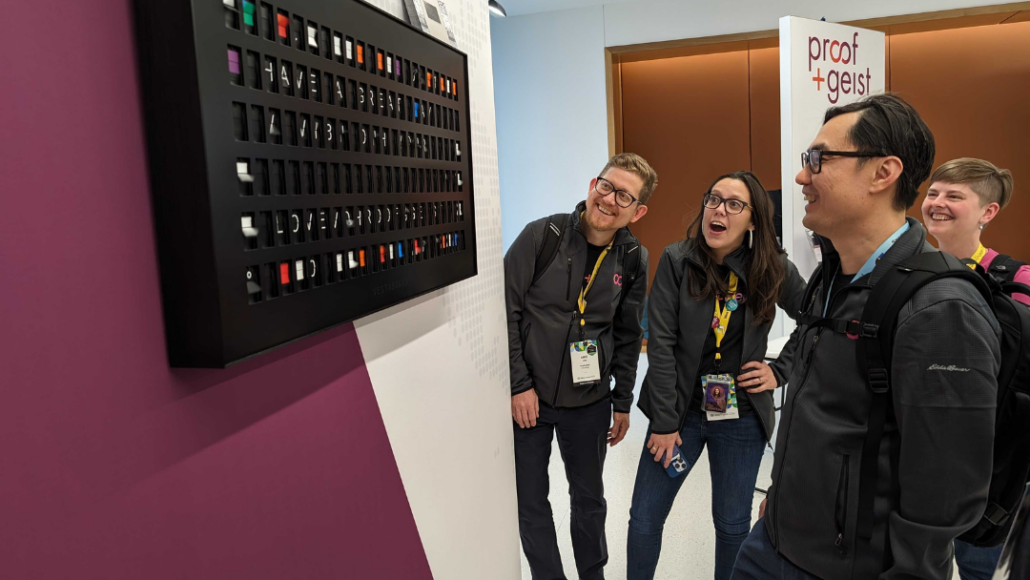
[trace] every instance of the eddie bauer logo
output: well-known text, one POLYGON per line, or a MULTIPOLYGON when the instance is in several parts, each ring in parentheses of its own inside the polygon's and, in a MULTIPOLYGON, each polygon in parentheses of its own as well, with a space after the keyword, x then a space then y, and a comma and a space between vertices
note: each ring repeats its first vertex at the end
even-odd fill
POLYGON ((954 365, 942 366, 943 365, 932 364, 928 369, 928 371, 940 370, 941 371, 964 372, 969 372, 970 369, 966 368, 958 367, 954 365))

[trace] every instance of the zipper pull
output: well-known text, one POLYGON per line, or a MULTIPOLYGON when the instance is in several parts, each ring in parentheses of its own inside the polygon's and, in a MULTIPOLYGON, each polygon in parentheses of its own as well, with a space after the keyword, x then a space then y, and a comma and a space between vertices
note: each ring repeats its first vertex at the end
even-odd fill
POLYGON ((847 554, 846 551, 842 546, 843 538, 843 534, 839 533, 834 543, 835 547, 837 547, 841 557, 845 558, 847 554))

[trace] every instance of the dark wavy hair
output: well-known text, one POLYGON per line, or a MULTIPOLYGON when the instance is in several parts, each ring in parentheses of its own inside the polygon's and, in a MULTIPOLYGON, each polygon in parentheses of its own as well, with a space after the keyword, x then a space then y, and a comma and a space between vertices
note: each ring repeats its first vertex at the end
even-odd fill
MULTIPOLYGON (((784 253, 776 239, 773 218, 775 209, 773 201, 756 176, 749 171, 739 171, 720 176, 712 182, 704 195, 709 194, 714 186, 723 179, 732 179, 742 182, 750 192, 752 211, 752 222, 754 226, 754 245, 746 253, 748 307, 752 309, 755 323, 771 322, 774 318, 783 280, 785 276, 785 268, 781 258, 784 253)), ((687 237, 694 240, 700 250, 700 260, 704 276, 689 276, 689 291, 691 296, 699 300, 712 295, 726 294, 728 290, 727 284, 720 274, 713 251, 708 245, 702 231, 705 206, 702 204, 696 217, 687 229, 687 237)))
MULTIPOLYGON (((897 182, 893 205, 896 210, 903 211, 911 207, 919 196, 919 187, 930 175, 935 154, 935 141, 931 131, 912 106, 898 95, 891 93, 869 95, 852 103, 827 109, 824 118, 824 124, 837 116, 853 112, 861 113, 847 135, 848 141, 860 150, 866 150, 885 156, 896 156, 901 160, 903 167, 902 173, 897 182)), ((859 167, 867 162, 869 158, 859 158, 859 167)))

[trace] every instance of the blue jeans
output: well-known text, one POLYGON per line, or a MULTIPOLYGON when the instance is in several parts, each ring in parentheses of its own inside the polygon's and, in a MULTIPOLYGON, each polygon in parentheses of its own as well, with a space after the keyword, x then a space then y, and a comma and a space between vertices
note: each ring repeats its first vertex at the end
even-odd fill
POLYGON ((652 580, 660 553, 664 525, 679 490, 707 443, 713 492, 712 512, 716 533, 716 555, 715 576, 716 580, 728 580, 740 545, 749 534, 755 484, 766 442, 765 434, 757 415, 751 414, 740 419, 710 422, 699 412, 690 412, 680 434, 682 441, 680 449, 689 466, 687 472, 676 478, 670 478, 661 462, 655 462, 646 442, 650 437, 650 427, 640 459, 632 499, 627 544, 628 580, 652 580))
POLYGON ((990 580, 993 576, 1001 555, 1003 546, 980 548, 967 543, 956 540, 954 544, 955 548, 955 556, 961 580, 990 580))
POLYGON ((732 576, 732 580, 817 580, 815 576, 811 575, 797 567, 778 553, 771 543, 762 518, 758 520, 750 534, 740 548, 732 576))

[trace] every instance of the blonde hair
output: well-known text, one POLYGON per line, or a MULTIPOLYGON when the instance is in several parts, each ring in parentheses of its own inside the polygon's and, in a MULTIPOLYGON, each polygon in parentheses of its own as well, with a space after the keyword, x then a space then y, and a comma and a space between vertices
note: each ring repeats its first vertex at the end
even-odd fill
POLYGON ((643 185, 639 195, 639 200, 641 204, 645 204, 652 194, 658 183, 657 175, 655 171, 644 158, 634 153, 619 153, 611 158, 604 167, 599 175, 603 176, 610 168, 615 167, 637 175, 643 180, 643 185))
POLYGON ((954 184, 967 184, 981 198, 981 207, 993 203, 998 203, 1000 208, 1004 208, 1010 201, 1013 192, 1014 184, 1011 172, 1006 169, 1000 169, 988 161, 974 158, 959 158, 947 162, 938 167, 931 176, 930 183, 943 182, 954 184))

